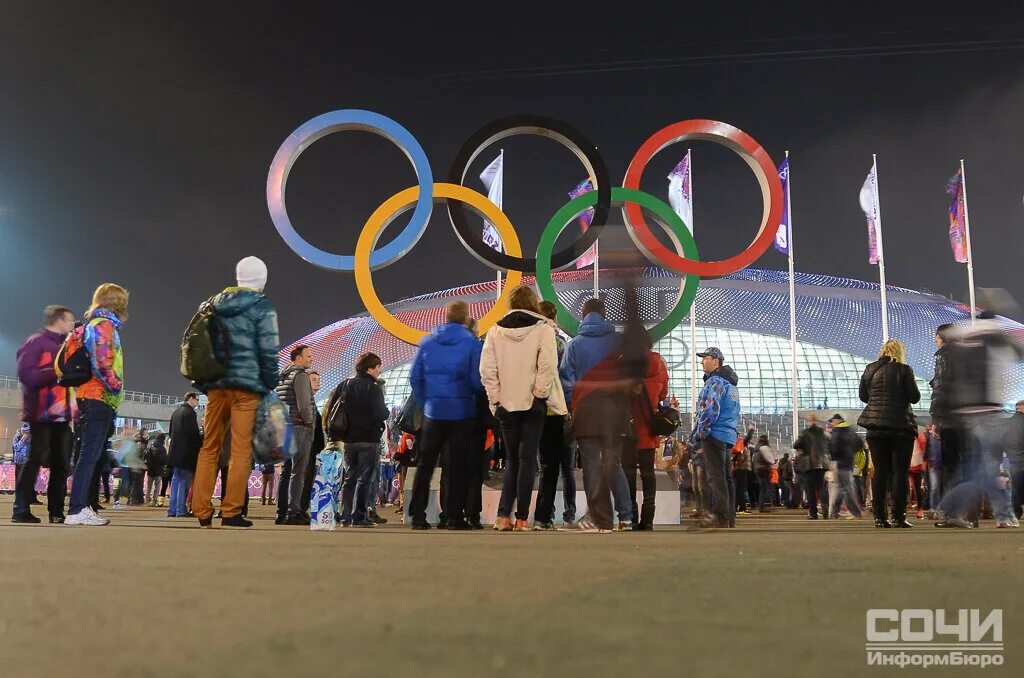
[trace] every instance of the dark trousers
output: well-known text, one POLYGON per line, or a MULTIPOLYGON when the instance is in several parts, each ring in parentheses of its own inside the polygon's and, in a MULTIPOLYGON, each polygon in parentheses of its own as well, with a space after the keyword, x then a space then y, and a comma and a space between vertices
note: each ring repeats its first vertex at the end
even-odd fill
POLYGON ((708 504, 710 511, 719 522, 731 525, 735 523, 736 509, 735 490, 731 460, 731 445, 708 436, 702 442, 702 449, 705 460, 706 483, 709 491, 709 500, 708 504))
POLYGON ((289 495, 289 486, 292 469, 292 463, 291 459, 286 459, 282 466, 282 471, 280 475, 277 491, 277 514, 279 519, 283 520, 288 517, 289 495))
POLYGON ((572 449, 565 435, 565 417, 560 415, 545 416, 540 443, 540 481, 534 519, 536 523, 551 523, 554 518, 554 504, 559 476, 561 472, 563 495, 563 520, 570 523, 575 521, 575 497, 576 489, 574 464, 572 462, 572 449))
POLYGON ((630 497, 632 501, 633 523, 645 529, 650 529, 653 525, 655 511, 656 479, 654 468, 654 449, 636 449, 630 445, 623 450, 622 465, 629 488, 630 497), (638 512, 638 507, 636 499, 637 487, 637 470, 640 474, 642 494, 642 510, 638 512))
POLYGON ((941 464, 940 477, 942 494, 944 494, 963 481, 964 432, 958 427, 944 423, 940 430, 941 452, 941 464))
POLYGON ((793 482, 789 479, 780 479, 781 499, 782 505, 788 508, 794 508, 795 504, 795 498, 793 494, 793 482))
POLYGON ((733 469, 733 476, 734 488, 733 492, 736 502, 736 508, 738 511, 748 509, 748 490, 750 471, 746 469, 733 469))
POLYGON ((465 510, 467 519, 472 522, 479 522, 482 509, 482 490, 484 479, 488 474, 488 455, 484 449, 487 429, 475 427, 473 433, 472 441, 468 453, 469 470, 468 475, 468 491, 465 510))
POLYGON ((497 515, 506 518, 511 515, 514 502, 516 506, 515 516, 517 520, 528 520, 533 491, 536 479, 536 464, 547 407, 543 401, 536 400, 529 410, 510 412, 500 410, 498 417, 502 432, 508 451, 508 459, 497 515))
POLYGON ((810 518, 818 518, 819 514, 818 506, 820 502, 824 519, 828 517, 828 499, 824 492, 824 485, 825 469, 809 469, 804 474, 806 500, 810 518))
POLYGON ((311 502, 312 488, 316 473, 318 464, 318 455, 321 450, 311 454, 307 469, 306 478, 303 487, 303 494, 300 500, 300 506, 303 513, 308 514, 311 502))
POLYGON ((31 437, 28 457, 16 482, 13 516, 30 513, 30 505, 35 496, 35 485, 39 470, 45 459, 49 461, 50 474, 47 489, 47 500, 49 515, 54 516, 64 515, 64 505, 68 472, 68 460, 71 449, 72 437, 70 426, 66 423, 29 423, 31 437))
POLYGON ((80 512, 87 504, 90 491, 94 483, 94 471, 101 454, 105 454, 106 442, 110 434, 110 427, 115 413, 113 409, 101 401, 84 399, 79 401, 81 438, 82 442, 80 455, 73 477, 69 510, 69 515, 74 515, 80 512))
POLYGON ((378 463, 379 455, 379 443, 346 443, 344 452, 345 462, 345 473, 341 488, 341 521, 342 525, 353 524, 362 524, 367 521, 367 512, 370 501, 372 473, 374 465, 378 463))
POLYGON ((1011 462, 1013 464, 1011 472, 1012 494, 1011 502, 1014 513, 1018 519, 1024 517, 1024 464, 1018 464, 1011 462))
POLYGON ((763 511, 767 508, 770 509, 773 504, 773 497, 776 492, 771 483, 771 467, 759 466, 756 472, 759 484, 758 506, 759 511, 763 511))
POLYGON ((927 495, 925 492, 923 483, 924 479, 924 471, 914 471, 909 473, 910 483, 914 493, 914 497, 918 510, 923 510, 929 508, 927 495))
POLYGON ((905 519, 908 490, 909 466, 913 451, 914 436, 910 435, 890 435, 869 433, 867 439, 875 471, 872 483, 874 517, 879 520, 887 519, 886 506, 887 491, 891 489, 893 498, 892 503, 892 520, 899 523, 905 519))
POLYGON ((466 501, 468 494, 469 458, 479 459, 469 451, 474 439, 475 419, 443 421, 425 418, 416 444, 418 461, 409 508, 409 515, 414 523, 425 523, 431 481, 441 450, 448 446, 445 471, 448 486, 441 509, 450 524, 459 524, 466 520, 466 501))

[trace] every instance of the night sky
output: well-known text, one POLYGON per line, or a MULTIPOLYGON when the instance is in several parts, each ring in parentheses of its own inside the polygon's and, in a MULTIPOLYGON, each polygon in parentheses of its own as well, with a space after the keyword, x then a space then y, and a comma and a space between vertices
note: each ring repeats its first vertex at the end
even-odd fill
MULTIPOLYGON (((4 1, 0 8, 0 374, 13 375, 15 347, 35 329, 44 305, 56 302, 83 311, 96 284, 111 280, 131 290, 130 318, 123 330, 127 389, 179 394, 187 385, 176 373, 180 335, 198 302, 234 282, 234 263, 247 254, 262 257, 271 269, 266 292, 279 309, 283 343, 362 310, 351 275, 321 271, 298 258, 281 240, 268 217, 265 194, 267 168, 281 142, 303 121, 336 108, 365 108, 393 117, 419 138, 440 181, 465 137, 495 117, 527 112, 563 118, 595 141, 617 183, 638 146, 662 125, 689 118, 715 118, 738 126, 759 140, 777 162, 790 150, 797 269, 876 281, 857 193, 877 152, 888 283, 966 299, 966 268, 953 262, 948 240, 946 181, 966 157, 977 285, 1006 288, 1024 303, 1024 128, 1024 19, 1011 3, 895 3, 765 3, 757 12, 721 2, 697 11, 690 2, 667 5, 552 3, 424 3, 420 12, 396 3, 367 3, 381 11, 349 11, 349 3, 92 3, 4 1)), ((371 133, 345 133, 319 140, 298 160, 289 180, 288 209, 299 232, 322 248, 351 254, 361 225, 382 200, 415 183, 412 167, 397 148, 371 133)), ((533 251, 543 226, 584 174, 576 158, 547 139, 520 137, 498 143, 475 163, 466 184, 483 191, 475 176, 503 147, 506 157, 504 205, 527 251, 533 251)), ((760 199, 753 176, 735 155, 708 142, 693 143, 695 232, 703 259, 723 259, 750 242, 760 218, 760 199)), ((427 234, 404 260, 374 274, 379 296, 386 301, 494 277, 458 243, 442 206, 436 206, 427 234)), ((659 153, 645 175, 643 189, 665 198, 668 170, 686 153, 684 143, 659 153)), ((772 249, 756 265, 784 270, 786 260, 772 249)))

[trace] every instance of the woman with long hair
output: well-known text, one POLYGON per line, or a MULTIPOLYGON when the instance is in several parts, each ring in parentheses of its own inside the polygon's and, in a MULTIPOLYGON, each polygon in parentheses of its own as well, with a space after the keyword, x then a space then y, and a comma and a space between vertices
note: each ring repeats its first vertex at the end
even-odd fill
POLYGON ((528 531, 531 499, 535 481, 538 452, 546 415, 550 413, 565 416, 567 409, 558 371, 554 323, 540 314, 536 295, 530 287, 520 285, 510 293, 510 310, 487 334, 481 357, 480 374, 492 410, 499 423, 508 458, 494 529, 501 531, 528 531), (513 502, 516 506, 514 527, 511 520, 513 502))
POLYGON ((112 283, 104 283, 95 290, 91 305, 85 314, 85 323, 66 339, 65 355, 69 358, 79 351, 83 351, 89 356, 91 373, 88 381, 76 388, 76 395, 80 412, 81 452, 74 473, 66 525, 103 526, 110 521, 100 518, 89 505, 88 501, 96 464, 106 448, 106 443, 115 414, 123 398, 123 354, 118 330, 127 319, 128 293, 123 287, 112 283))
POLYGON ((866 406, 858 421, 859 425, 867 429, 867 440, 875 472, 872 482, 873 508, 876 528, 909 528, 914 526, 906 520, 909 468, 917 431, 916 421, 911 406, 919 401, 921 396, 916 384, 913 370, 906 362, 906 348, 898 339, 890 339, 883 345, 879 358, 865 368, 860 381, 859 396, 866 406), (886 497, 890 488, 892 492, 892 522, 887 518, 886 497))

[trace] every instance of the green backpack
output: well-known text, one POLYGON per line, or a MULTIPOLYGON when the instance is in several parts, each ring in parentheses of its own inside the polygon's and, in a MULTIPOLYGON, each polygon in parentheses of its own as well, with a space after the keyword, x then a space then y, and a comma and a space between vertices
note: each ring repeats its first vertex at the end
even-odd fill
POLYGON ((211 301, 208 300, 202 303, 185 331, 181 344, 180 374, 196 383, 211 383, 222 377, 226 370, 227 354, 229 345, 227 327, 217 315, 211 301), (223 363, 218 360, 214 351, 214 338, 217 334, 225 351, 225 359, 223 363))

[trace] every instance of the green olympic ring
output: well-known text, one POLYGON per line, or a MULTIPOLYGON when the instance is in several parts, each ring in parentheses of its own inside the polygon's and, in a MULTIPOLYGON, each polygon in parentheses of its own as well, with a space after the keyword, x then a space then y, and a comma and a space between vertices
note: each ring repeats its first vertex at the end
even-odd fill
MULTIPOLYGON (((559 326, 571 336, 576 336, 581 322, 566 309, 557 296, 552 278, 551 256, 557 238, 582 212, 597 203, 597 193, 592 191, 583 194, 567 203, 555 213, 546 226, 537 249, 536 260, 536 282, 542 298, 553 303, 557 309, 557 319, 559 326)), ((610 189, 613 204, 633 203, 657 217, 672 238, 677 251, 682 250, 681 256, 694 261, 699 261, 697 245, 691 233, 682 219, 665 202, 650 194, 642 191, 620 187, 610 189)), ((665 318, 650 329, 652 341, 656 342, 668 335, 688 313, 696 297, 701 277, 693 274, 686 274, 680 297, 671 311, 665 318)), ((651 261, 656 265, 661 265, 655 260, 651 261)))

